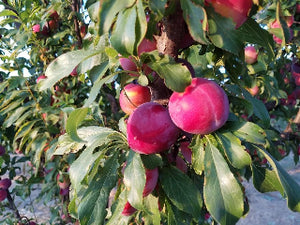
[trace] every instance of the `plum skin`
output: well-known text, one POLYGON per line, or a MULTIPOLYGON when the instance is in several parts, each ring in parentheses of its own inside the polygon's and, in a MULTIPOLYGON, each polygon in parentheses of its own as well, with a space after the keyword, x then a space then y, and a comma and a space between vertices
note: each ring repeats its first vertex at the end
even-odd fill
POLYGON ((143 197, 145 197, 149 195, 155 188, 157 184, 159 174, 158 169, 159 168, 156 168, 151 170, 149 169, 145 169, 146 177, 146 181, 145 186, 143 192, 143 197))
POLYGON ((123 111, 128 114, 131 114, 138 106, 151 100, 151 94, 150 90, 147 86, 143 86, 138 84, 127 84, 123 89, 120 94, 119 100, 120 106, 123 111))
POLYGON ((253 4, 252 0, 205 0, 206 4, 211 4, 215 11, 224 17, 228 18, 232 18, 234 23, 236 24, 236 28, 240 27, 247 19, 248 18, 248 14, 253 4))
POLYGON ((138 153, 143 154, 153 154, 161 152, 168 149, 170 146, 176 142, 180 130, 175 126, 171 119, 167 109, 161 105, 157 103, 152 102, 148 102, 139 106, 129 117, 127 125, 127 138, 129 146, 132 150, 138 153))
POLYGON ((221 87, 213 81, 202 78, 193 78, 191 84, 187 87, 183 93, 179 93, 175 92, 171 95, 169 103, 169 112, 172 119, 176 126, 189 133, 196 134, 209 134, 223 126, 227 120, 229 115, 229 103, 227 95, 221 87))
POLYGON ((256 62, 257 62, 258 52, 257 54, 256 50, 254 46, 247 46, 245 49, 245 62, 248 64, 252 64, 256 62))

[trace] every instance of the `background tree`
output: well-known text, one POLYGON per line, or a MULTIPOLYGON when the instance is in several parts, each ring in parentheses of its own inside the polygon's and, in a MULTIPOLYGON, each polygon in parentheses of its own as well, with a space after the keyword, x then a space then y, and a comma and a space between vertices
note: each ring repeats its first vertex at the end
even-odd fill
POLYGON ((0 156, 1 176, 8 173, 10 179, 15 179, 18 185, 12 189, 7 185, 0 188, 1 207, 10 207, 14 215, 13 219, 7 219, 6 223, 27 223, 31 218, 22 218, 13 201, 13 195, 29 195, 34 183, 43 183, 41 198, 46 201, 57 197, 62 201, 53 212, 52 223, 60 221, 84 224, 213 224, 234 224, 249 211, 247 196, 242 185, 243 180, 251 180, 259 192, 278 191, 287 199, 288 208, 300 212, 300 187, 277 162, 292 153, 296 164, 299 160, 300 149, 299 132, 300 115, 299 106, 300 93, 299 30, 300 11, 296 1, 268 1, 160 0, 60 1, 2 0, 0 49, 2 54, 0 93, 0 140, 2 147, 0 156), (16 179, 17 162, 28 161, 33 165, 29 175, 16 179), (20 186, 26 186, 28 191, 21 192, 20 186))

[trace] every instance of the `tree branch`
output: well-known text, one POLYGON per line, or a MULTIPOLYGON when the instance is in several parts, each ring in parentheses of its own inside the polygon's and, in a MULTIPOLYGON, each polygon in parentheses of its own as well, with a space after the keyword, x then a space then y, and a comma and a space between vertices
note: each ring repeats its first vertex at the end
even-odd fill
POLYGON ((80 34, 80 29, 79 22, 77 18, 77 13, 79 12, 80 8, 80 1, 76 0, 73 0, 72 3, 72 11, 73 11, 75 15, 74 16, 74 25, 77 41, 78 39, 78 47, 81 48, 82 48, 82 38, 80 34))

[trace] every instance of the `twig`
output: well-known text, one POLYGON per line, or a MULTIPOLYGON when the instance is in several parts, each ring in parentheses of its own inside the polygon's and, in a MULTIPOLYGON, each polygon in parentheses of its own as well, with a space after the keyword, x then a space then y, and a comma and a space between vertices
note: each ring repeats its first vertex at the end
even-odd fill
POLYGON ((9 208, 13 211, 15 215, 18 220, 21 220, 21 217, 17 208, 12 197, 11 196, 8 190, 7 191, 7 199, 9 203, 9 208))
POLYGON ((72 11, 75 13, 74 18, 74 25, 77 41, 78 39, 78 47, 81 48, 82 48, 82 38, 80 34, 80 28, 79 23, 77 17, 77 15, 75 15, 79 12, 80 6, 80 2, 77 1, 79 0, 73 0, 72 3, 72 11))

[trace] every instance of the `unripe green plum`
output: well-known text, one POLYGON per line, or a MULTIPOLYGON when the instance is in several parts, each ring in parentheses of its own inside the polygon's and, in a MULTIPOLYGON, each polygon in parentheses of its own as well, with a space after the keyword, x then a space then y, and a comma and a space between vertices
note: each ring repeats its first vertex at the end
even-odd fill
POLYGON ((243 23, 247 20, 249 12, 250 11, 253 4, 253 0, 205 0, 206 3, 211 4, 215 11, 224 17, 228 18, 232 18, 233 22, 236 24, 236 28, 240 27, 243 23))
POLYGON ((123 111, 128 114, 131 114, 138 106, 151 100, 151 93, 149 88, 148 87, 137 84, 127 84, 123 89, 120 94, 119 100, 120 106, 123 111))
POLYGON ((175 92, 171 95, 169 103, 169 112, 172 120, 176 126, 189 133, 196 134, 208 134, 218 129, 224 125, 228 118, 229 114, 229 103, 228 98, 226 94, 222 88, 213 81, 202 78, 193 78, 191 84, 187 87, 183 93, 179 93, 175 92))
POLYGON ((148 102, 141 105, 131 114, 128 120, 127 127, 127 137, 128 143, 131 149, 136 152, 142 154, 153 154, 161 152, 168 149, 170 146, 176 142, 180 130, 175 126, 171 119, 167 109, 161 105, 157 103, 152 102, 148 102))

